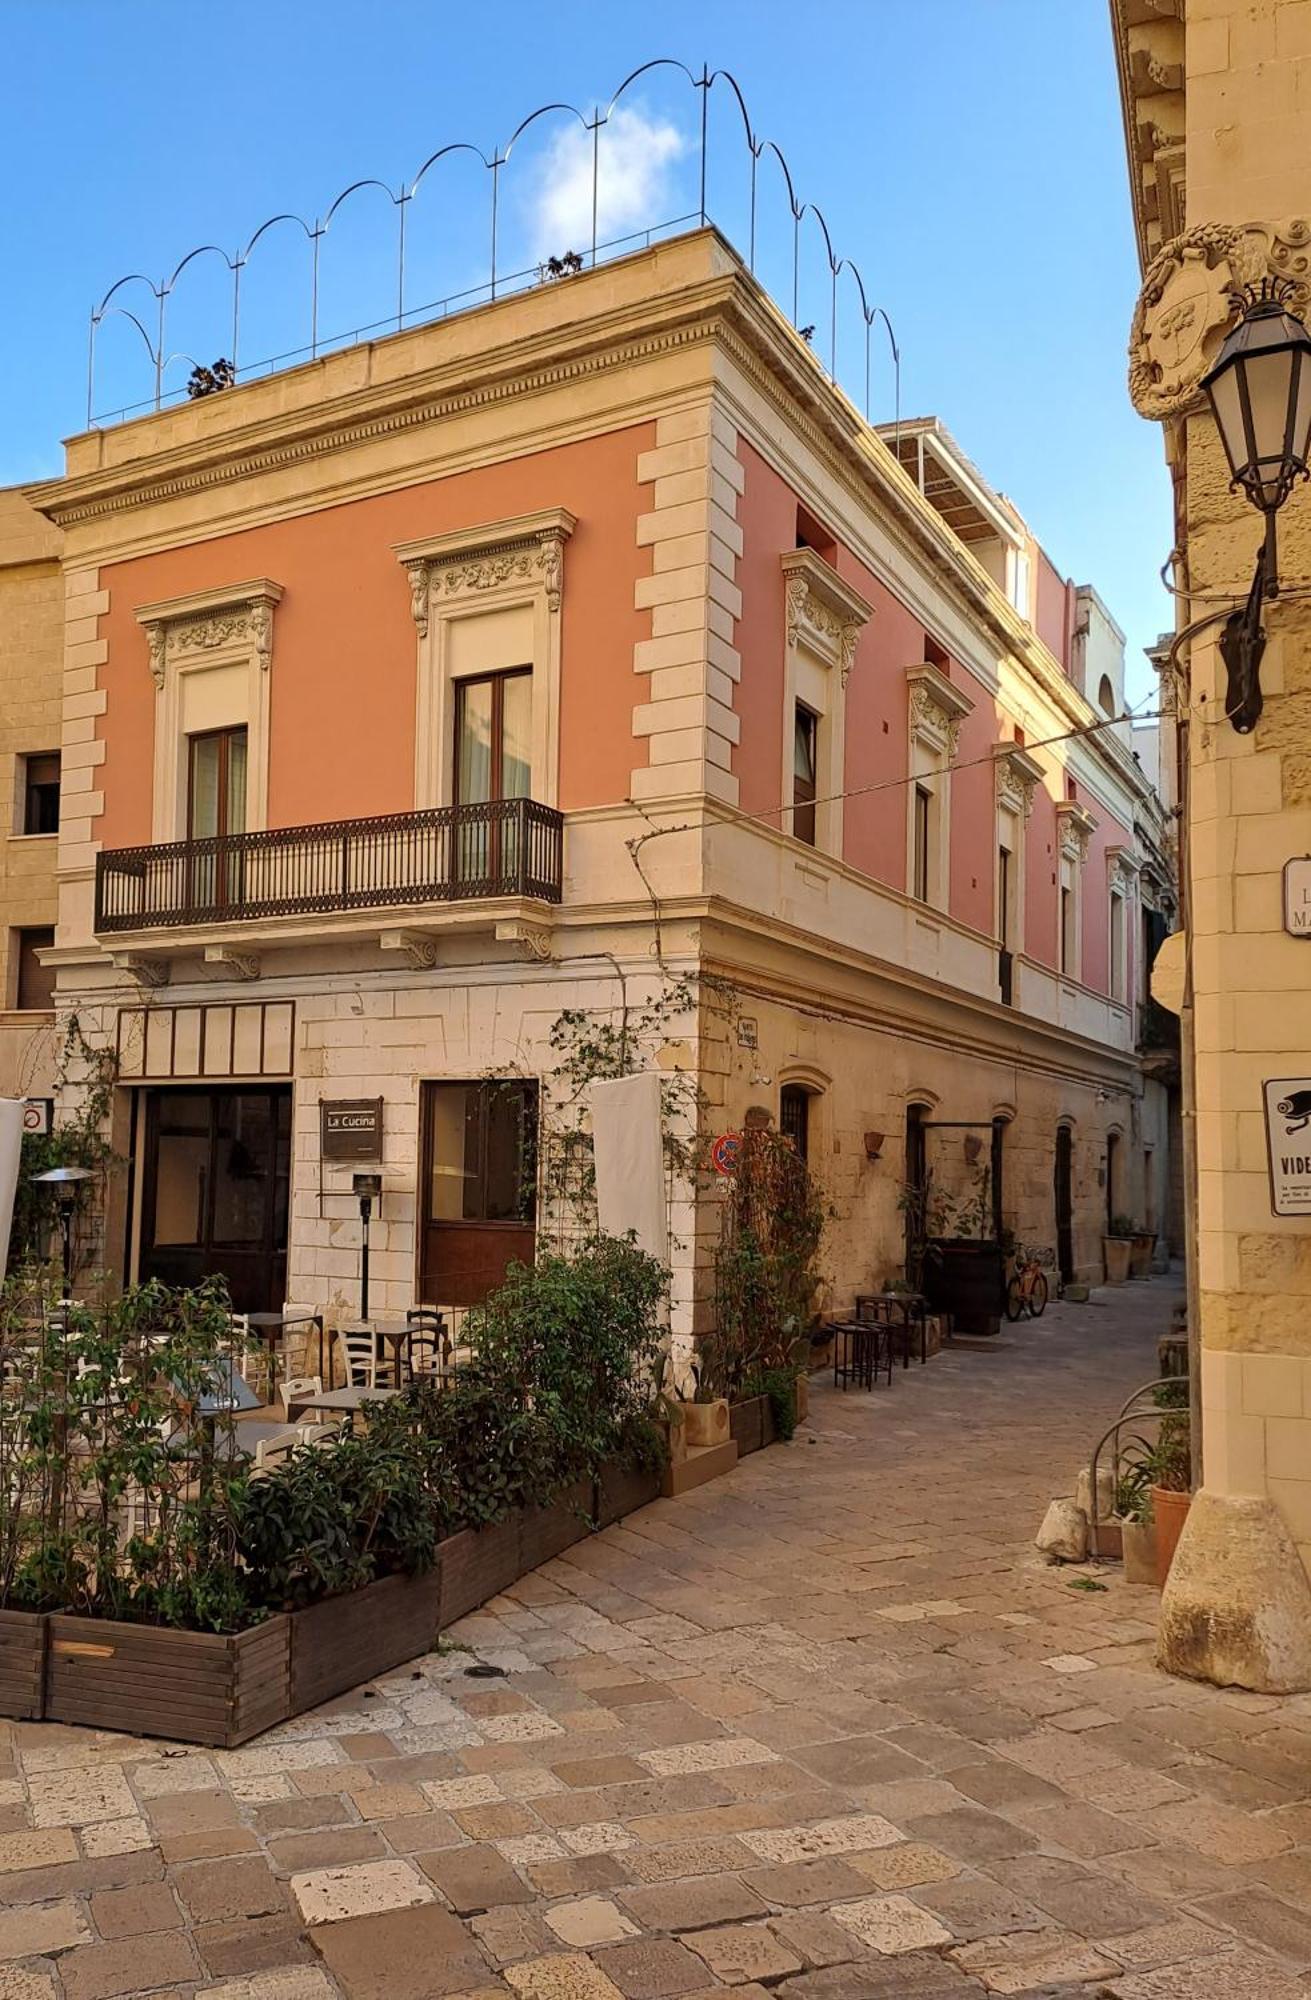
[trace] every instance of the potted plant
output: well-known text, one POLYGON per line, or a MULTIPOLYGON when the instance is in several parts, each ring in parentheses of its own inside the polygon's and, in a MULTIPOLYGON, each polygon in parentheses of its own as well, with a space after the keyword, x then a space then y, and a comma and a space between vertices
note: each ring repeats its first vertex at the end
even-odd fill
POLYGON ((1157 1401, 1165 1405, 1168 1413, 1162 1416, 1156 1444, 1146 1461, 1156 1542, 1156 1569, 1158 1585, 1163 1590, 1191 1503, 1191 1458, 1188 1408, 1179 1406, 1187 1397, 1186 1382, 1157 1390, 1157 1401))
POLYGON ((1135 1584, 1156 1585, 1156 1533, 1150 1505, 1150 1490, 1145 1479, 1139 1476, 1136 1467, 1134 1472, 1122 1478, 1117 1486, 1116 1511, 1119 1518, 1125 1582, 1135 1584))
POLYGON ((1136 1225, 1133 1231, 1130 1262, 1130 1277, 1135 1278, 1146 1278, 1151 1275, 1153 1255, 1157 1239, 1155 1232, 1136 1225))
POLYGON ((1116 1285, 1127 1282, 1130 1276, 1135 1225, 1131 1218, 1117 1214, 1111 1219, 1107 1233, 1103 1237, 1103 1253, 1107 1284, 1116 1285))

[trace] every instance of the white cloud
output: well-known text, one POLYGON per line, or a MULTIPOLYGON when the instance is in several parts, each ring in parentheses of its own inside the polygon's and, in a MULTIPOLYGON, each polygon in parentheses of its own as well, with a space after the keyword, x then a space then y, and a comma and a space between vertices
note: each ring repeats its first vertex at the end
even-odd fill
MULTIPOLYGON (((671 167, 687 151, 687 140, 670 121, 650 118, 636 108, 619 106, 600 132, 597 198, 598 243, 672 219, 671 167)), ((542 163, 541 182, 532 200, 532 255, 537 258, 572 250, 586 252, 591 246, 593 189, 593 135, 574 125, 558 131, 542 163)))

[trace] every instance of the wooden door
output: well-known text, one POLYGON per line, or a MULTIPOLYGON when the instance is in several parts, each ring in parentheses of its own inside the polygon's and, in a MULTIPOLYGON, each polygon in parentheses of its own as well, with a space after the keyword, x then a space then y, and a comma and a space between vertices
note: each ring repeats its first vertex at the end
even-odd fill
POLYGON ((1062 1283, 1072 1282, 1075 1274, 1073 1243, 1072 1134, 1071 1127, 1061 1126, 1057 1130, 1054 1175, 1054 1195, 1058 1262, 1062 1283))

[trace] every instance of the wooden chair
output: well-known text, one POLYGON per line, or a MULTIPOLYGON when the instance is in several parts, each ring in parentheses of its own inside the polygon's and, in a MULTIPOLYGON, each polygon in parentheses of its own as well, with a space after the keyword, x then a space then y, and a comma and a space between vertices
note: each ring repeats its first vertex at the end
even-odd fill
POLYGON ((322 1381, 320 1376, 307 1376, 295 1377, 289 1376, 284 1378, 279 1387, 279 1396, 284 1416, 288 1422, 292 1421, 291 1402, 308 1395, 318 1395, 322 1393, 322 1381))
POLYGON ((257 1477, 285 1463, 302 1440, 298 1430, 289 1430, 286 1435, 271 1439, 261 1439, 256 1446, 255 1455, 251 1468, 251 1477, 257 1477))
POLYGON ((375 1337, 371 1329, 365 1328, 338 1329, 337 1338, 344 1352, 348 1386, 378 1387, 378 1361, 375 1337))

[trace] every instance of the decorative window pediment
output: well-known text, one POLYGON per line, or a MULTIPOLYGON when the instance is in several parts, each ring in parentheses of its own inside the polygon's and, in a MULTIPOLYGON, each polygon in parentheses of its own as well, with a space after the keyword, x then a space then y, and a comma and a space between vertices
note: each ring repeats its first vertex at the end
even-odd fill
POLYGON ((785 553, 779 561, 785 580, 787 615, 787 642, 789 649, 802 642, 830 666, 838 669, 844 689, 853 663, 859 634, 872 615, 872 605, 841 579, 831 565, 806 547, 785 553))
POLYGON ((1036 789, 1043 778, 1042 765, 1020 745, 1006 744, 995 748, 995 779, 997 803, 1026 819, 1031 813, 1036 789))
POLYGON ((1142 869, 1142 861, 1127 844, 1120 843, 1109 846, 1106 854, 1109 885, 1127 895, 1131 893, 1142 869))
POLYGON ((973 711, 974 703, 938 668, 926 662, 907 668, 910 703, 910 726, 912 738, 949 762, 955 757, 958 748, 960 724, 973 711))
POLYGON ((261 671, 268 671, 272 650, 273 611, 284 593, 281 586, 267 578, 259 578, 137 607, 134 614, 146 632, 151 672, 157 689, 163 690, 169 661, 179 656, 238 650, 252 652, 261 671))
POLYGON ((398 545, 394 548, 410 579, 412 613, 421 638, 426 638, 434 603, 506 590, 541 589, 551 612, 559 611, 563 572, 563 547, 576 525, 576 517, 565 508, 552 508, 398 545))
POLYGON ((1098 823, 1094 815, 1077 801, 1063 800, 1056 803, 1060 853, 1063 858, 1079 864, 1086 862, 1090 839, 1098 823))

